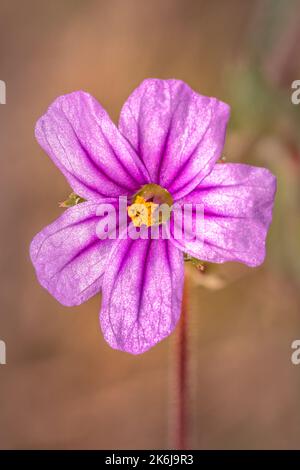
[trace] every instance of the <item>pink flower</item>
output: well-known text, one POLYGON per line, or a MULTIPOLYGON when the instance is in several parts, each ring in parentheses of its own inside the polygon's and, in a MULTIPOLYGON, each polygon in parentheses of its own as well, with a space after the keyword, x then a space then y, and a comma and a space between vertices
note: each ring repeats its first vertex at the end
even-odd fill
POLYGON ((90 94, 79 91, 57 98, 36 124, 36 139, 65 176, 74 191, 86 201, 68 209, 55 221, 36 235, 31 244, 31 257, 40 283, 63 305, 71 306, 80 304, 102 290, 102 304, 100 322, 105 339, 114 348, 136 354, 146 351, 172 332, 180 316, 184 271, 183 251, 202 260, 218 263, 237 261, 252 266, 261 265, 265 256, 265 241, 272 214, 272 209, 276 187, 276 179, 267 169, 240 164, 227 163, 215 164, 221 156, 229 113, 229 105, 215 99, 199 95, 181 81, 146 79, 131 95, 122 108, 118 129, 101 106, 90 94), (164 188, 177 204, 200 203, 204 205, 205 233, 193 240, 163 239, 99 239, 95 230, 100 218, 96 211, 100 203, 110 203, 117 210, 119 196, 131 197, 152 182, 159 189, 164 188))

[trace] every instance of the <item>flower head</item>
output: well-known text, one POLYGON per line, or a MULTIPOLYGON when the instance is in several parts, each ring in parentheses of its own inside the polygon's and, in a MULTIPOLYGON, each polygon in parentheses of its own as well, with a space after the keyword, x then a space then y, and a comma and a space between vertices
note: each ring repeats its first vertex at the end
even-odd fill
POLYGON ((65 176, 74 192, 80 199, 80 203, 69 208, 55 221, 36 235, 31 244, 31 257, 40 283, 62 304, 70 306, 80 304, 102 290, 102 302, 100 321, 105 340, 114 348, 137 354, 144 352, 171 333, 180 317, 184 271, 183 252, 202 260, 218 263, 237 261, 252 266, 261 265, 265 256, 265 240, 271 219, 276 183, 275 177, 266 169, 241 164, 217 163, 222 153, 230 107, 219 100, 199 95, 180 80, 147 79, 134 91, 123 106, 118 127, 114 125, 105 111, 93 97, 81 91, 58 97, 38 121, 36 127, 36 139, 65 176), (109 204, 110 211, 119 212, 118 199, 121 195, 129 198, 127 223, 148 230, 155 225, 162 226, 172 215, 157 216, 157 209, 164 204, 168 206, 201 203, 204 208, 204 231, 192 239, 187 238, 177 239, 172 231, 168 239, 161 236, 134 239, 120 235, 116 238, 98 239, 96 228, 102 216, 96 209, 102 204, 109 204))

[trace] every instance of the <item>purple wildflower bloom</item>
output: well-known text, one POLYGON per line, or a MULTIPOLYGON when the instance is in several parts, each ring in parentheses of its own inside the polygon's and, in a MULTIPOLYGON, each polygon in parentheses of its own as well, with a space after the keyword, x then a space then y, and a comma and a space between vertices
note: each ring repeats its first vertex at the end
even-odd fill
POLYGON ((255 267, 263 262, 265 255, 265 241, 271 218, 277 179, 267 170, 242 164, 226 163, 216 164, 222 153, 230 106, 216 99, 199 95, 181 81, 146 79, 131 95, 122 108, 118 129, 101 106, 90 94, 79 91, 57 98, 36 124, 36 139, 65 176, 74 191, 86 201, 68 209, 54 222, 36 235, 31 244, 31 257, 40 283, 63 305, 71 306, 80 304, 102 290, 102 308, 100 314, 100 322, 105 339, 114 348, 136 354, 144 352, 171 333, 180 316, 184 274, 183 252, 210 262, 238 261, 255 267), (176 203, 204 203, 205 229, 204 238, 191 240, 163 239, 98 239, 95 227, 99 220, 95 210, 100 203, 110 202, 117 208, 118 197, 124 195, 131 197, 144 186, 153 183, 167 189, 176 203))

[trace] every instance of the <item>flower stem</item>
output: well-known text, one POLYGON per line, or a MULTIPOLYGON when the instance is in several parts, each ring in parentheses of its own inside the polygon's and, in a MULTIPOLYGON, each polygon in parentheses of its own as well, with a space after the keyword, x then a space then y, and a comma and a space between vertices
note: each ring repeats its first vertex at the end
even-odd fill
POLYGON ((186 280, 184 284, 181 318, 179 322, 177 351, 177 370, 178 392, 177 430, 176 445, 176 449, 184 450, 188 448, 187 442, 188 428, 188 352, 189 354, 188 345, 188 292, 186 280))

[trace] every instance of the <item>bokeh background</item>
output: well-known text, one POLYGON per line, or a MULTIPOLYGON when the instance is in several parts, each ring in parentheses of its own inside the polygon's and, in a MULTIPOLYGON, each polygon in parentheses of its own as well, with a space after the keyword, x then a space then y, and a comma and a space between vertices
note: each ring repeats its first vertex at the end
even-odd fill
POLYGON ((57 203, 67 198, 70 190, 64 178, 34 140, 34 123, 56 96, 82 88, 98 98, 116 122, 125 97, 146 77, 175 78, 184 80, 200 93, 215 96, 232 104, 232 117, 224 152, 228 161, 240 161, 270 168, 278 176, 278 191, 266 262, 261 268, 251 269, 235 263, 209 267, 204 274, 187 266, 189 314, 189 345, 190 351, 189 446, 195 449, 300 448, 300 367, 291 363, 291 342, 300 338, 300 242, 300 107, 291 103, 291 82, 300 78, 300 0, 150 0, 43 0, 0 0, 0 78, 7 84, 7 105, 0 105, 1 269, 0 338, 7 344, 7 365, 0 365, 0 449, 168 448, 173 446, 176 426, 176 333, 143 356, 135 357, 109 349, 101 335, 97 319, 101 301, 100 294, 82 306, 71 308, 60 306, 37 282, 28 256, 28 246, 35 233, 62 213, 57 203))

